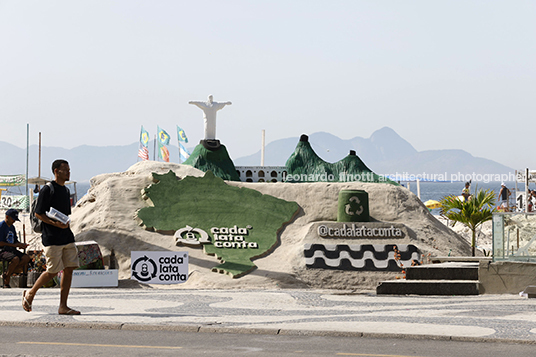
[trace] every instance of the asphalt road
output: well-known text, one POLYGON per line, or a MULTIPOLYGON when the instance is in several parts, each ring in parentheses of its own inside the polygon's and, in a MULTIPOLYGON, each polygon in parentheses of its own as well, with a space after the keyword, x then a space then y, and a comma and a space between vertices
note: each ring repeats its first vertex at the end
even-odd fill
POLYGON ((113 356, 124 357, 144 356, 315 356, 423 356, 432 357, 455 356, 487 357, 494 356, 534 356, 536 349, 535 345, 507 343, 447 341, 441 340, 423 340, 396 338, 376 338, 293 335, 271 335, 179 332, 171 331, 135 331, 69 328, 13 327, 0 327, 0 356, 113 356))
POLYGON ((59 289, 41 289, 36 297, 32 313, 22 310, 22 289, 0 289, 0 356, 193 356, 202 355, 225 356, 394 356, 534 356, 536 349, 536 299, 526 299, 513 295, 446 296, 378 296, 368 293, 350 293, 326 290, 243 290, 107 289, 74 289, 69 298, 69 306, 83 311, 81 316, 58 316, 59 289))

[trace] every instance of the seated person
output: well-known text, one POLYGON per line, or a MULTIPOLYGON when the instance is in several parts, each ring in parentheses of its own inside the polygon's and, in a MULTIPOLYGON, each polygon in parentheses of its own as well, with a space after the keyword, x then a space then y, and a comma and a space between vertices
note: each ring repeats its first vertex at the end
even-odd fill
POLYGON ((19 220, 18 215, 18 211, 15 209, 9 209, 5 214, 5 220, 0 223, 0 260, 5 260, 10 262, 7 271, 3 273, 4 287, 9 287, 10 279, 15 271, 22 271, 23 274, 27 274, 28 266, 30 259, 28 255, 21 252, 17 248, 25 249, 29 244, 21 243, 18 240, 15 228, 14 223, 19 220))
POLYGON ((467 202, 469 199, 471 195, 470 192, 470 182, 466 182, 465 185, 465 186, 462 190, 462 194, 461 194, 464 198, 464 202, 467 202))

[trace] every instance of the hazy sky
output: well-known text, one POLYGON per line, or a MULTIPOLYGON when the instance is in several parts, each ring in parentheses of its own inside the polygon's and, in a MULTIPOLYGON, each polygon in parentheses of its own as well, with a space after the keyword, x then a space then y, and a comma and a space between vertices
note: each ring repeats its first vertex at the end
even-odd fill
POLYGON ((515 168, 536 168, 535 140, 536 84, 536 1, 411 1, 309 0, 259 1, 137 1, 131 0, 99 1, 15 1, 0 0, 0 115, 3 135, 1 139, 23 148, 26 144, 26 124, 30 123, 30 143, 36 144, 41 131, 43 146, 124 145, 138 141, 141 124, 154 136, 158 124, 169 132, 176 146, 176 124, 184 128, 192 144, 203 138, 202 111, 187 101, 204 100, 212 93, 215 101, 233 101, 218 114, 217 136, 235 159, 259 150, 262 129, 266 130, 266 142, 325 130, 346 140, 355 136, 368 137, 376 130, 388 125, 420 151, 434 149, 461 149, 515 168))

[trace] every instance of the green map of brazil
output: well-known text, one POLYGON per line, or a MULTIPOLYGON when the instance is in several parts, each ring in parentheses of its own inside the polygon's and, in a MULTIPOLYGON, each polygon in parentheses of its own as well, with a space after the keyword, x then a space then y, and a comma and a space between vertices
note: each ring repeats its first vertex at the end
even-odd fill
POLYGON ((299 205, 295 202, 290 202, 264 194, 252 189, 230 186, 209 171, 202 177, 187 176, 180 181, 172 170, 162 175, 153 173, 153 184, 143 190, 142 195, 152 206, 143 208, 138 211, 138 216, 146 227, 165 232, 175 232, 176 243, 192 246, 203 246, 205 254, 217 256, 221 263, 213 268, 213 271, 228 274, 235 278, 248 273, 256 267, 251 260, 267 255, 277 246, 279 231, 298 214, 299 205))

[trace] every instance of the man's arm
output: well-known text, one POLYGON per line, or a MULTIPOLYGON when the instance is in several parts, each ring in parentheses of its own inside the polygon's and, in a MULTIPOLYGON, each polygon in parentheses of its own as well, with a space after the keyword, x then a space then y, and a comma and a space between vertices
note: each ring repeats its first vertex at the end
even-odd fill
POLYGON ((45 214, 41 214, 35 213, 35 216, 42 221, 47 224, 60 228, 65 229, 69 227, 69 224, 64 224, 58 221, 54 220, 50 218, 45 214))
POLYGON ((11 247, 24 249, 29 246, 27 245, 29 244, 22 243, 18 241, 18 238, 15 233, 14 241, 15 239, 14 243, 8 243, 8 242, 4 240, 6 235, 8 231, 6 230, 2 230, 1 234, 3 238, 0 241, 0 247, 6 246, 7 247, 11 247))
POLYGON ((28 244, 23 243, 19 242, 14 243, 0 242, 0 247, 4 246, 18 248, 24 249, 28 247, 28 244))
POLYGON ((46 215, 46 211, 51 208, 50 200, 51 202, 51 189, 49 185, 45 185, 41 190, 37 199, 37 203, 35 211, 35 216, 43 222, 52 226, 64 229, 69 227, 69 224, 64 224, 58 221, 54 220, 50 218, 46 215))

